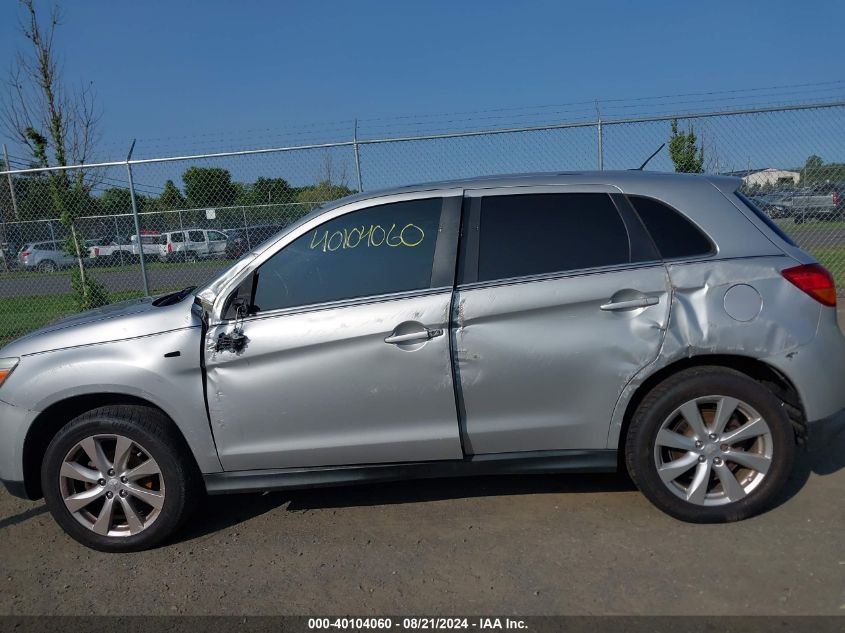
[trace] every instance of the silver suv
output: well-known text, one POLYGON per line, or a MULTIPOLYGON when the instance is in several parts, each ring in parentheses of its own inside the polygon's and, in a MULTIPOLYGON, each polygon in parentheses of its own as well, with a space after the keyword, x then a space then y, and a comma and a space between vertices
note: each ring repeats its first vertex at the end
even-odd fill
POLYGON ((36 270, 40 272, 51 273, 56 271, 60 268, 70 266, 76 263, 76 259, 64 253, 64 244, 59 241, 47 241, 43 242, 30 242, 23 245, 18 254, 18 265, 24 269, 36 270))
POLYGON ((205 492, 214 494, 387 480, 496 473, 601 472, 624 468, 654 505, 681 521, 732 522, 760 512, 774 502, 789 476, 797 446, 823 444, 842 427, 845 416, 845 341, 835 321, 836 290, 831 275, 738 192, 738 178, 643 173, 634 171, 515 176, 422 185, 346 198, 317 210, 245 255, 206 287, 114 305, 72 317, 17 340, 0 351, 0 475, 11 493, 31 498, 43 495, 55 519, 72 537, 93 548, 121 552, 153 546, 173 534, 205 492))

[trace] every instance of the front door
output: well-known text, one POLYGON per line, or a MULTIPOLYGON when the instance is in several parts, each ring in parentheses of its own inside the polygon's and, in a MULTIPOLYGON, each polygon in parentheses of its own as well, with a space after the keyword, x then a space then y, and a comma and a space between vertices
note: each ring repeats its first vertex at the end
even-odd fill
POLYGON ((471 192, 463 278, 457 289, 455 345, 461 399, 465 410, 466 451, 475 454, 523 451, 605 448, 613 409, 625 384, 657 355, 667 323, 670 298, 667 271, 630 208, 614 202, 613 188, 593 187, 524 188, 471 192))
POLYGON ((240 287, 249 289, 250 314, 243 319, 242 330, 246 340, 242 350, 216 349, 219 336, 231 333, 234 325, 230 320, 209 328, 206 342, 207 390, 212 426, 222 465, 227 470, 266 469, 451 459, 462 457, 453 387, 448 334, 460 198, 418 198, 406 199, 340 212, 328 212, 330 219, 308 223, 282 242, 287 244, 259 264, 240 287))

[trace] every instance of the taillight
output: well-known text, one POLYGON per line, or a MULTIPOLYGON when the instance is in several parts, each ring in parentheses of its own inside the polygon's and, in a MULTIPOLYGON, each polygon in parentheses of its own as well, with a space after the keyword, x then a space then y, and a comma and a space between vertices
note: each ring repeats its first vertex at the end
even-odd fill
POLYGON ((781 273, 784 278, 804 292, 826 306, 836 306, 836 291, 834 279, 828 270, 819 264, 807 264, 785 269, 781 273))
POLYGON ((23 251, 21 254, 22 257, 26 257, 30 256, 31 253, 28 251, 23 251))
POLYGON ((97 257, 99 256, 99 249, 100 248, 96 247, 94 249, 94 256, 97 257))
POLYGON ((838 191, 834 191, 833 193, 832 200, 834 206, 839 206, 840 196, 838 191))
POLYGON ((168 243, 167 246, 167 251, 168 253, 172 253, 173 248, 172 247, 172 243, 168 243))

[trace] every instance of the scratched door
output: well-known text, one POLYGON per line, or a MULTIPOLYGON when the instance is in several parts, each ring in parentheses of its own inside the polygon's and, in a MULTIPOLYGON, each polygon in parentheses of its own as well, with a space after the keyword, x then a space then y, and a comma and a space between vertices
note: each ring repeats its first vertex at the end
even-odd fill
POLYGON ((347 213, 304 232, 259 266, 252 301, 255 314, 247 317, 242 326, 248 342, 242 352, 214 351, 219 334, 231 331, 231 322, 210 328, 207 341, 208 397, 215 438, 224 469, 235 470, 418 461, 461 458, 461 452, 451 369, 448 330, 452 283, 435 262, 449 262, 453 276, 460 196, 447 214, 443 198, 424 198, 374 206, 347 213), (440 234, 454 236, 447 247, 440 234), (453 228, 444 232, 440 217, 453 228))

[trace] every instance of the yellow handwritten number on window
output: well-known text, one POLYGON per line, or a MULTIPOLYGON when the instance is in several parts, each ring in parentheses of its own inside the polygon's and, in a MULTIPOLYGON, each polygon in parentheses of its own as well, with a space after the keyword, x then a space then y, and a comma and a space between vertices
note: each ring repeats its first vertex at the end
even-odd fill
POLYGON ((319 249, 323 252, 332 252, 357 248, 361 245, 372 247, 386 246, 391 247, 408 247, 412 248, 420 245, 425 240, 425 234, 422 228, 412 223, 407 224, 399 231, 395 223, 387 231, 380 225, 372 224, 368 227, 364 225, 357 227, 340 229, 333 231, 325 230, 321 232, 318 228, 314 233, 310 244, 310 250, 319 249))

